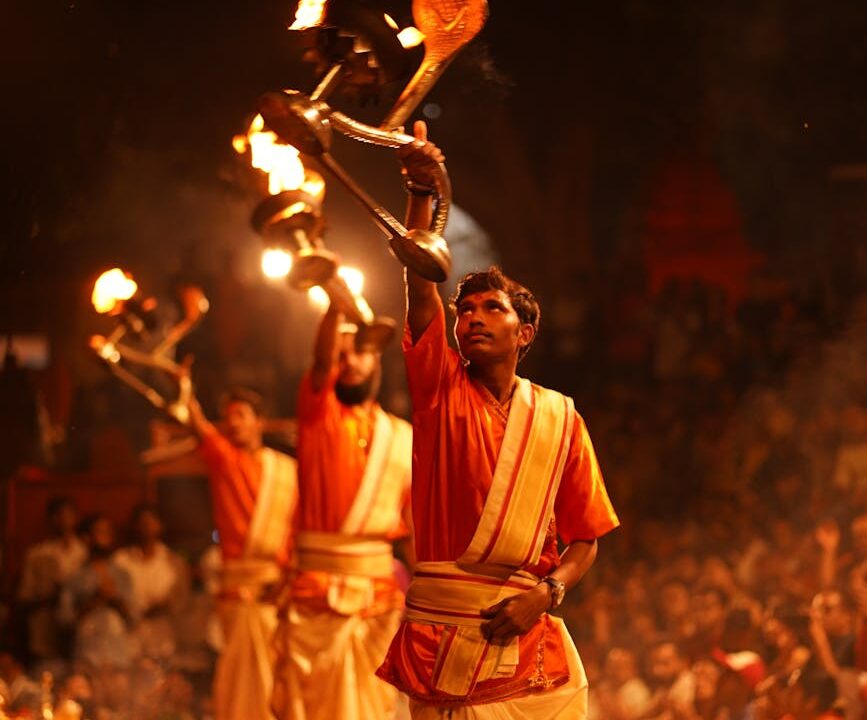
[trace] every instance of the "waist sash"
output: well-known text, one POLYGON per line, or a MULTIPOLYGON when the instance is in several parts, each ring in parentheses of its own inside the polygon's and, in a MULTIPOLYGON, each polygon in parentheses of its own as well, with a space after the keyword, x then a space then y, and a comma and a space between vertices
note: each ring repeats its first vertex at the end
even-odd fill
POLYGON ((311 532, 301 532, 296 536, 297 566, 299 570, 317 571, 338 574, 363 576, 368 578, 381 577, 390 577, 394 574, 392 546, 388 542, 355 537, 333 533, 311 532))
POLYGON ((277 563, 260 559, 242 559, 225 560, 220 572, 220 594, 226 597, 231 597, 244 600, 257 600, 265 587, 279 581, 282 575, 282 569, 277 563))
POLYGON ((530 573, 497 566, 478 566, 470 573, 453 562, 419 562, 406 596, 406 619, 411 622, 445 625, 430 683, 436 690, 456 696, 468 696, 479 681, 515 675, 519 663, 518 638, 513 638, 505 645, 491 645, 482 636, 480 628, 485 619, 480 615, 482 610, 503 600, 535 587, 540 579, 530 573))
POLYGON ((330 609, 341 615, 351 615, 367 610, 375 604, 375 578, 393 578, 394 572, 392 546, 387 542, 330 533, 302 532, 296 537, 297 565, 299 571, 322 572, 328 574, 327 604, 330 609))

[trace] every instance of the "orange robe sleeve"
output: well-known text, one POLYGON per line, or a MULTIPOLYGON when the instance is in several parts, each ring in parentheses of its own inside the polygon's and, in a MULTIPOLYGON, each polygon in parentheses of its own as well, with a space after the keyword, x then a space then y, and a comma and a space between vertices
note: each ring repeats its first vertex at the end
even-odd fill
POLYGON ((215 429, 202 436, 199 451, 207 467, 214 522, 220 538, 221 553, 225 559, 234 559, 243 555, 260 481, 261 470, 250 455, 236 448, 215 429))
POLYGON ((402 344, 406 367, 408 383, 414 414, 435 408, 442 396, 441 389, 443 383, 460 362, 458 355, 448 347, 446 338, 445 317, 444 309, 440 303, 436 314, 420 338, 414 344, 408 323, 406 322, 402 344))
POLYGON ((557 529, 561 540, 567 545, 580 540, 591 541, 605 534, 620 524, 607 492, 597 458, 584 420, 576 413, 571 446, 555 502, 555 516, 557 529))

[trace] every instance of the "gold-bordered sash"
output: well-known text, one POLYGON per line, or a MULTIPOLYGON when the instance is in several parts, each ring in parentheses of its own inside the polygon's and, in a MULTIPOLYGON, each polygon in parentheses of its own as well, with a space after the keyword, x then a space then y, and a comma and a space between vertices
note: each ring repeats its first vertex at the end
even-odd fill
POLYGON ((343 535, 387 536, 399 523, 403 497, 409 485, 412 453, 412 430, 409 424, 384 412, 380 407, 376 410, 373 437, 363 477, 352 505, 340 528, 343 535))
POLYGON ((274 558, 285 546, 292 527, 292 518, 298 498, 297 465, 293 458, 269 448, 262 448, 261 453, 262 474, 253 514, 245 545, 245 558, 274 558))
POLYGON ((571 442, 575 416, 574 405, 571 399, 557 392, 536 386, 525 379, 518 378, 505 431, 492 482, 478 526, 468 547, 458 561, 461 566, 484 564, 498 564, 519 568, 538 563, 571 442))
POLYGON ((538 584, 538 578, 524 571, 513 572, 501 566, 488 566, 485 573, 468 572, 452 562, 419 562, 406 597, 406 619, 411 622, 445 625, 441 638, 431 680, 432 686, 439 691, 461 697, 469 695, 478 682, 494 678, 514 676, 519 662, 519 642, 517 636, 506 644, 494 646, 487 642, 481 634, 482 610, 512 596, 530 589, 538 584))

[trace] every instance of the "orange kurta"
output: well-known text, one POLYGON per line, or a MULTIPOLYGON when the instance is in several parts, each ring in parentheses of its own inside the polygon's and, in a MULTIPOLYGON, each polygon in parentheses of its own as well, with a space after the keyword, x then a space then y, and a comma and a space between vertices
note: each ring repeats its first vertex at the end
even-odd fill
MULTIPOLYGON (((224 560, 231 560, 243 557, 262 477, 262 467, 260 458, 248 451, 236 447, 215 429, 201 437, 200 452, 208 468, 211 500, 215 524, 220 540, 221 553, 224 560)), ((274 560, 283 566, 288 566, 291 555, 292 540, 290 532, 286 545, 274 560)))
MULTIPOLYGON (((338 372, 335 368, 328 376, 319 392, 314 392, 310 372, 302 380, 298 402, 299 443, 298 447, 299 497, 298 531, 339 533, 355 499, 363 478, 373 434, 375 407, 369 409, 345 405, 338 400, 335 390, 338 372)), ((323 610, 327 608, 328 573, 304 571, 297 574, 293 587, 294 600, 320 605, 323 610)), ((402 597, 393 578, 375 578, 377 602, 368 612, 377 612, 401 604, 402 597)), ((388 536, 394 538, 407 534, 402 521, 388 536)))
MULTIPOLYGON (((415 346, 407 328, 403 344, 413 408, 413 434, 414 438, 412 496, 416 552, 419 561, 456 561, 467 548, 478 525, 491 483, 505 430, 505 422, 491 405, 486 392, 471 380, 458 354, 447 346, 444 312, 442 308, 415 346)), ((542 577, 558 565, 557 535, 566 545, 579 540, 593 540, 620 524, 609 499, 583 418, 577 415, 571 443, 540 560, 534 567, 521 568, 542 577)), ((520 665, 513 677, 481 681, 462 703, 488 702, 512 697, 566 682, 569 676, 567 658, 558 632, 553 631, 550 619, 545 614, 520 641, 520 665)), ((457 700, 432 689, 431 681, 443 626, 404 622, 378 674, 417 700, 446 704, 457 700)))

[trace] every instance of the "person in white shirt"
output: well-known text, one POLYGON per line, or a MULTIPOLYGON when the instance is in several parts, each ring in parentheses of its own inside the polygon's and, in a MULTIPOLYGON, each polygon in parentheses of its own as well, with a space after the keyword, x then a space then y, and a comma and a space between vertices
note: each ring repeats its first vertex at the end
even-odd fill
POLYGON ((79 516, 70 498, 56 497, 49 500, 46 505, 46 521, 49 531, 49 537, 29 548, 25 555, 18 593, 18 598, 27 617, 28 649, 33 662, 42 662, 57 659, 68 654, 71 637, 65 639, 64 628, 57 622, 57 611, 61 588, 81 567, 87 558, 87 545, 75 534, 79 516))
POLYGON ((124 570, 130 576, 132 588, 130 613, 137 621, 135 632, 141 647, 141 653, 146 657, 166 659, 174 654, 176 646, 173 622, 188 596, 188 571, 182 559, 162 542, 163 524, 155 508, 148 505, 140 505, 133 510, 130 523, 134 543, 116 551, 112 559, 113 563, 124 570))

